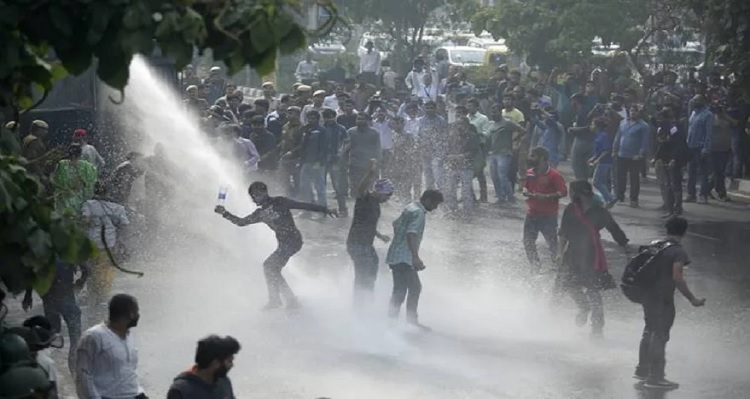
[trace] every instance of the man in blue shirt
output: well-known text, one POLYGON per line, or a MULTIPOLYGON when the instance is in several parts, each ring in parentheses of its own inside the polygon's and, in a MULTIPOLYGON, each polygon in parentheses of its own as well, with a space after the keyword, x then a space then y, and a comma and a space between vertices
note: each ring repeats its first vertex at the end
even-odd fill
POLYGON ((642 107, 634 104, 630 106, 630 118, 624 119, 621 123, 614 141, 612 154, 617 163, 617 200, 623 203, 628 176, 630 181, 630 206, 637 209, 640 189, 640 174, 643 160, 647 153, 650 141, 650 127, 641 117, 642 107))
POLYGON ((408 293, 406 308, 408 322, 419 327, 425 327, 418 323, 417 307, 422 286, 418 273, 426 267, 421 259, 419 252, 421 241, 423 236, 427 212, 435 210, 443 200, 443 196, 438 190, 426 190, 422 195, 419 201, 408 204, 398 219, 393 222, 394 234, 386 258, 386 262, 392 270, 394 286, 390 302, 389 316, 397 319, 401 307, 408 293))
POLYGON ((696 202, 696 184, 699 176, 701 182, 700 203, 707 203, 707 198, 711 189, 709 180, 710 164, 710 158, 713 134, 714 120, 714 116, 708 106, 707 99, 702 95, 696 95, 691 101, 693 110, 690 116, 688 124, 687 145, 689 150, 688 165, 688 178, 687 185, 688 195, 684 202, 696 202))

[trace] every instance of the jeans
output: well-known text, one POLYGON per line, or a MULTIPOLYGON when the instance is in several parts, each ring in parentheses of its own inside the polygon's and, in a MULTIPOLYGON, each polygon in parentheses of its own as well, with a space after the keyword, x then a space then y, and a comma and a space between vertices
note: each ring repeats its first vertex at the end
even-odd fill
POLYGON ((732 156, 730 173, 732 178, 738 179, 743 177, 743 160, 742 141, 741 137, 737 136, 732 138, 731 147, 732 156))
POLYGON ((474 200, 472 190, 472 184, 474 173, 472 169, 454 170, 449 170, 447 171, 446 182, 446 192, 445 190, 446 203, 450 211, 458 211, 458 206, 457 189, 456 185, 460 182, 461 186, 461 197, 463 201, 463 211, 468 214, 472 211, 474 200))
POLYGON ((437 190, 441 191, 445 191, 446 187, 446 172, 443 160, 438 158, 432 158, 430 164, 432 174, 437 190))
POLYGON ((281 159, 279 170, 280 180, 281 180, 286 196, 290 198, 299 198, 300 174, 300 170, 297 159, 281 159))
POLYGON ((327 173, 330 177, 331 183, 333 187, 335 194, 339 211, 346 211, 347 208, 346 203, 347 192, 346 189, 349 188, 345 186, 346 176, 341 170, 341 163, 334 163, 328 167, 327 173))
POLYGON ((349 185, 350 197, 355 198, 358 196, 357 190, 362 180, 367 173, 368 169, 367 165, 348 164, 348 177, 349 185))
POLYGON ((605 164, 599 163, 594 170, 593 182, 593 186, 599 191, 603 198, 606 203, 611 202, 614 198, 611 190, 612 164, 605 164))
POLYGON ((710 162, 710 156, 702 154, 702 148, 690 148, 690 157, 688 163, 688 174, 687 189, 689 197, 696 197, 696 186, 699 179, 701 186, 700 195, 703 197, 707 197, 711 189, 709 180, 710 162))
POLYGON ((646 377, 651 380, 659 380, 664 378, 666 361, 665 358, 665 349, 670 337, 670 331, 674 321, 675 315, 675 309, 673 299, 671 300, 648 298, 643 305, 645 325, 639 348, 639 359, 635 374, 642 377, 646 377))
POLYGON ((273 305, 277 305, 281 303, 281 296, 283 296, 287 304, 296 302, 296 297, 281 273, 281 271, 286 265, 291 257, 301 249, 302 245, 301 237, 284 242, 279 242, 277 248, 264 262, 264 274, 268 288, 269 304, 273 305))
POLYGON ((633 202, 637 202, 639 197, 640 189, 640 174, 642 166, 642 161, 628 158, 617 158, 617 199, 620 201, 624 201, 629 174, 630 194, 630 200, 633 202))
POLYGON ((434 175, 433 176, 432 162, 431 158, 426 157, 422 159, 422 170, 424 175, 425 189, 435 189, 436 187, 435 185, 436 183, 434 175))
POLYGON ((715 190, 720 198, 723 198, 727 196, 727 191, 725 181, 726 173, 726 169, 732 155, 730 151, 715 151, 711 153, 710 163, 711 171, 711 176, 710 187, 715 190))
POLYGON ((406 298, 406 304, 407 320, 411 322, 418 322, 418 316, 417 309, 422 286, 418 273, 411 265, 404 263, 398 263, 400 264, 390 265, 393 277, 393 289, 390 301, 389 317, 393 318, 397 318, 400 312, 401 306, 406 298))
POLYGON ((356 307, 360 306, 366 301, 372 301, 374 288, 377 277, 379 263, 379 259, 373 245, 347 244, 347 251, 353 261, 355 278, 354 279, 354 303, 356 307))
POLYGON ((321 166, 317 166, 313 164, 306 163, 301 166, 300 175, 300 196, 302 201, 313 202, 313 188, 314 188, 317 199, 316 203, 322 206, 327 206, 326 193, 326 170, 321 166))
POLYGON ((571 161, 574 174, 576 180, 588 180, 590 177, 590 168, 588 162, 589 159, 593 150, 593 142, 575 138, 573 142, 571 161))
POLYGON ((417 199, 422 195, 422 164, 418 162, 415 162, 408 166, 397 169, 394 168, 393 175, 393 183, 396 187, 394 194, 395 197, 405 201, 408 203, 417 199))
POLYGON ((677 164, 670 165, 660 160, 656 161, 656 168, 657 178, 660 184, 662 199, 667 211, 673 214, 682 212, 682 183, 683 177, 682 168, 677 164))
POLYGON ((57 333, 61 333, 61 319, 65 321, 68 329, 68 351, 68 366, 71 373, 74 371, 76 348, 82 333, 81 311, 76 301, 75 294, 71 288, 68 292, 57 292, 42 296, 44 315, 50 322, 53 331, 57 333))
POLYGON ((551 216, 541 216, 527 215, 524 222, 523 233, 523 244, 528 259, 532 267, 537 272, 541 266, 541 262, 537 250, 536 241, 540 232, 544 238, 549 248, 550 258, 553 265, 556 262, 558 245, 557 230, 558 224, 557 219, 557 215, 551 216))
POLYGON ((600 291, 594 288, 577 287, 571 287, 569 292, 579 309, 580 314, 588 316, 590 314, 593 331, 601 331, 604 325, 604 318, 603 303, 600 291))
POLYGON ((512 154, 507 154, 491 155, 489 159, 490 161, 490 172, 494 187, 496 196, 499 202, 503 202, 510 201, 513 196, 512 186, 509 177, 510 170, 512 165, 512 154))
MULTIPOLYGON (((480 201, 487 201, 487 181, 485 171, 485 166, 483 165, 481 169, 475 172, 474 176, 477 180, 479 185, 480 191, 480 201)), ((472 191, 473 193, 473 186, 472 191)))

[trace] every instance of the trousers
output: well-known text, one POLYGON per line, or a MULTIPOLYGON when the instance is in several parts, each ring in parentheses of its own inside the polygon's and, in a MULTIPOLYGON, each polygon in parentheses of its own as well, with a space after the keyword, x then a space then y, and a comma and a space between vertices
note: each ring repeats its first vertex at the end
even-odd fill
POLYGON ((406 308, 407 320, 414 322, 418 322, 418 313, 417 309, 422 288, 422 284, 417 271, 410 265, 402 262, 398 264, 390 265, 393 277, 393 289, 390 301, 389 317, 394 318, 398 318, 402 304, 406 299, 406 308))
POLYGON ((523 244, 528 259, 532 267, 537 271, 541 268, 541 263, 537 249, 536 242, 540 232, 543 236, 549 248, 550 259, 553 266, 557 257, 558 242, 557 235, 557 216, 541 216, 527 215, 524 222, 523 233, 523 244))
POLYGON ((358 307, 371 300, 373 295, 374 288, 377 277, 379 261, 378 256, 373 245, 347 244, 347 251, 351 258, 354 265, 354 305, 358 307))
POLYGON ((671 328, 674 322, 675 314, 675 308, 673 298, 657 298, 652 297, 646 299, 643 305, 645 325, 639 347, 639 360, 636 369, 636 375, 658 380, 664 378, 666 365, 665 354, 666 345, 669 340, 671 328))
POLYGON ((287 303, 296 301, 296 297, 283 276, 281 272, 288 262, 290 258, 300 250, 302 246, 302 240, 301 238, 283 242, 279 241, 277 249, 264 261, 264 274, 266 281, 268 290, 269 304, 280 304, 282 295, 287 303))

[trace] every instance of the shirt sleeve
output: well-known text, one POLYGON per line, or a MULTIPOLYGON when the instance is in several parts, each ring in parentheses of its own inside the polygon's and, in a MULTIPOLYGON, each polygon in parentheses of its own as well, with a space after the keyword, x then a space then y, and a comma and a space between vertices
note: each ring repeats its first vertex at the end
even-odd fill
POLYGON ((91 205, 89 201, 85 201, 81 209, 82 216, 87 217, 91 217, 92 215, 91 205))
POLYGON ((286 197, 282 197, 277 200, 283 201, 280 204, 288 209, 306 210, 324 213, 327 212, 327 208, 321 205, 302 202, 296 201, 286 197))
POLYGON ((409 211, 406 215, 406 233, 412 233, 419 234, 420 229, 422 223, 424 219, 424 215, 420 212, 416 211, 409 211))
POLYGON ((120 225, 126 225, 130 224, 130 222, 127 216, 127 212, 126 212, 124 207, 120 205, 118 205, 117 210, 118 223, 118 227, 120 225))
POLYGON ((564 178, 558 173, 554 175, 554 180, 553 180, 555 188, 560 194, 564 197, 568 195, 567 187, 564 178))
POLYGON ((79 344, 76 353, 75 379, 77 395, 81 398, 94 399, 102 399, 94 384, 92 373, 94 366, 94 358, 98 350, 99 345, 95 336, 89 335, 84 335, 79 344))
POLYGON ((260 208, 255 211, 249 215, 244 217, 239 217, 228 212, 227 212, 222 216, 228 220, 232 223, 236 225, 241 227, 260 222, 260 208))
POLYGON ((609 231, 613 238, 619 245, 623 246, 627 244, 629 240, 625 234, 609 212, 605 208, 600 208, 600 211, 604 213, 605 222, 604 227, 609 231))

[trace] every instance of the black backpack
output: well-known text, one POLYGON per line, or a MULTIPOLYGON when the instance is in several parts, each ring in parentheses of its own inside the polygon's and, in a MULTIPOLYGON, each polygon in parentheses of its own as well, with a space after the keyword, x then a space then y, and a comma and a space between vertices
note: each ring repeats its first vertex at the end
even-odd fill
POLYGON ((659 256, 665 249, 678 244, 672 241, 662 240, 660 241, 655 241, 648 245, 640 247, 638 253, 630 259, 624 270, 620 285, 624 295, 632 302, 642 304, 645 296, 649 289, 654 285, 658 278, 659 271, 655 264, 659 256))

